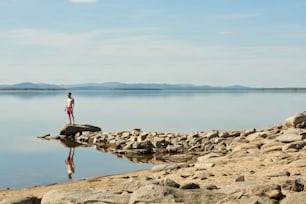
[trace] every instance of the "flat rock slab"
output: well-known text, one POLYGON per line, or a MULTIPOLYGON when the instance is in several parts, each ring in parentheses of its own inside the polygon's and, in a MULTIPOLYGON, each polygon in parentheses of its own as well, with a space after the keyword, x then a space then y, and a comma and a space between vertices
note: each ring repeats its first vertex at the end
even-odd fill
POLYGON ((277 136, 277 140, 281 142, 286 143, 294 142, 303 140, 305 138, 301 135, 293 134, 284 134, 282 135, 278 137, 277 136))
POLYGON ((71 135, 75 135, 77 133, 87 131, 93 132, 97 132, 101 131, 101 128, 96 126, 90 125, 76 124, 72 125, 70 124, 66 124, 60 131, 59 135, 67 135, 67 136, 71 135))

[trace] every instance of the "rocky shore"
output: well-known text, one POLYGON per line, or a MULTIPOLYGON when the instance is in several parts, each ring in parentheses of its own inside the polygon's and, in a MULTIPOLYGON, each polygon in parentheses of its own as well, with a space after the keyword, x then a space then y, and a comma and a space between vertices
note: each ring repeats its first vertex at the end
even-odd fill
POLYGON ((58 140, 67 147, 85 146, 95 148, 99 151, 108 152, 135 162, 147 162, 157 164, 151 169, 119 175, 100 177, 54 185, 12 190, 0 190, 0 203, 36 204, 80 203, 165 203, 250 204, 266 203, 270 204, 293 204, 306 202, 306 111, 288 118, 282 123, 271 127, 258 130, 254 129, 244 130, 214 130, 206 132, 197 132, 185 134, 179 133, 169 133, 145 132, 140 129, 107 133, 102 131, 98 127, 86 125, 67 125, 61 130, 59 135, 44 135, 39 138, 49 140, 58 140))

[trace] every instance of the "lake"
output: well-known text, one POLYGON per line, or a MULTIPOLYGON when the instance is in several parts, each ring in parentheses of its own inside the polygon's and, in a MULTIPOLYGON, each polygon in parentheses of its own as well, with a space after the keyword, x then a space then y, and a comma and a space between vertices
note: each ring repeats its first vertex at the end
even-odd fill
MULTIPOLYGON (((270 91, 243 92, 227 91, 155 91, 72 91, 75 98, 75 118, 77 124, 89 124, 101 127, 104 132, 112 132, 140 128, 144 131, 171 132, 179 132, 184 133, 202 131, 209 131, 213 129, 226 130, 260 128, 269 127, 281 122, 289 116, 305 110, 306 94, 302 91, 280 91, 276 92, 270 91)), ((0 155, 0 188, 15 188, 49 184, 68 181, 65 163, 69 150, 56 141, 44 141, 36 137, 46 134, 58 134, 60 129, 68 122, 68 117, 64 111, 66 100, 67 91, 0 91, 0 124, 1 130, 0 155)), ((87 148, 81 147, 75 149, 74 161, 75 165, 75 172, 73 176, 73 180, 84 178, 114 174, 152 167, 152 164, 133 163, 127 159, 117 158, 111 154, 99 152, 94 148, 87 148)))

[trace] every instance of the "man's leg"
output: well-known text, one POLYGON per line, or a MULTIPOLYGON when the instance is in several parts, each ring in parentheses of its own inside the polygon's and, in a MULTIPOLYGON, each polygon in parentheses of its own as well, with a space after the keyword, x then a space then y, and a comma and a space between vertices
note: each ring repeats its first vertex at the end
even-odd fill
MULTIPOLYGON (((75 121, 73 112, 72 111, 71 115, 73 123, 74 125, 75 123, 75 121)), ((70 118, 70 122, 71 124, 71 120, 70 118)))

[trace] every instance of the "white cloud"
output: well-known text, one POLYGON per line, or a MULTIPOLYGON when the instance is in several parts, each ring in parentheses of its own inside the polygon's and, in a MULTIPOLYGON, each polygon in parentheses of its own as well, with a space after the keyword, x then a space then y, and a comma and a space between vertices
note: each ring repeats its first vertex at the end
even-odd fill
POLYGON ((74 3, 98 3, 98 0, 69 0, 69 2, 74 3))
MULTIPOLYGON (((142 32, 138 31, 134 32, 131 31, 123 32, 119 30, 100 30, 88 32, 82 32, 76 33, 29 29, 21 29, 23 30, 0 31, 0 41, 4 42, 9 45, 6 47, 16 48, 20 47, 38 49, 40 47, 61 52, 93 57, 101 56, 114 57, 159 57, 168 58, 179 57, 185 59, 189 58, 193 60, 198 58, 206 60, 217 59, 260 59, 267 58, 274 59, 287 57, 302 58, 301 53, 305 53, 305 48, 278 46, 237 46, 233 47, 227 46, 212 46, 194 45, 166 38, 160 35, 152 34, 152 28, 142 32)), ((218 34, 222 35, 231 35, 232 32, 225 31, 218 34)))
POLYGON ((261 16, 261 14, 257 13, 236 13, 234 14, 229 14, 217 16, 214 16, 214 18, 225 20, 242 20, 246 19, 255 18, 259 16, 261 16))
MULTIPOLYGON (((304 55, 306 48, 299 46, 215 46, 206 46, 199 44, 191 44, 155 34, 152 29, 121 31, 123 30, 100 30, 76 33, 45 30, 26 29, 22 30, 0 31, 0 41, 6 45, 0 48, 0 69, 9 69, 8 73, 16 70, 23 82, 26 74, 19 71, 22 66, 26 70, 39 70, 44 66, 44 77, 49 76, 45 81, 55 81, 57 76, 59 81, 63 80, 54 67, 66 71, 73 69, 77 75, 72 78, 78 81, 107 81, 111 80, 124 81, 128 79, 141 79, 150 83, 156 80, 167 82, 172 73, 176 73, 175 80, 186 82, 190 79, 193 83, 200 83, 204 81, 215 83, 225 77, 231 82, 234 81, 248 85, 257 85, 264 82, 258 80, 267 76, 275 76, 287 83, 302 84, 295 77, 296 73, 303 73, 306 62, 304 55), (95 76, 86 76, 89 68, 92 73, 96 73, 95 76), (290 68, 290 72, 280 71, 290 68), (196 77, 193 73, 199 73, 196 77), (252 79, 247 78, 252 75, 252 79)), ((29 81, 33 81, 34 75, 29 75, 29 81)), ((0 76, 5 80, 11 78, 10 76, 0 76)), ((38 76, 34 80, 39 81, 42 76, 38 76)), ((227 80, 221 83, 229 83, 227 80)))
POLYGON ((221 35, 232 35, 233 33, 234 32, 227 31, 223 31, 218 33, 221 35))

